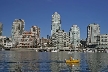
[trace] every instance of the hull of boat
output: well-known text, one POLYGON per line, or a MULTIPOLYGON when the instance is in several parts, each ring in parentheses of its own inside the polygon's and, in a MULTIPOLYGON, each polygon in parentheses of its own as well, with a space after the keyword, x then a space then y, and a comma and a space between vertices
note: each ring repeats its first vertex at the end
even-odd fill
POLYGON ((50 52, 58 52, 58 50, 53 50, 50 52))
POLYGON ((66 63, 79 63, 81 61, 77 60, 66 60, 66 63))

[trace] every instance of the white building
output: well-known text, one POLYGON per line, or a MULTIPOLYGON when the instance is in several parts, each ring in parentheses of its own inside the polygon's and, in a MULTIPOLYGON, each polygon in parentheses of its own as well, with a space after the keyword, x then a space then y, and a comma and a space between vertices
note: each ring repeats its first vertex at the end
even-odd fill
POLYGON ((69 41, 69 34, 67 32, 63 32, 63 37, 64 47, 68 47, 70 42, 69 41))
POLYGON ((71 43, 74 47, 78 47, 80 44, 80 30, 78 26, 77 25, 73 25, 70 29, 69 33, 70 39, 70 45, 71 43))
POLYGON ((61 30, 61 24, 60 13, 59 15, 56 11, 52 16, 52 20, 51 31, 51 37, 57 30, 61 30))
POLYGON ((100 45, 108 45, 108 34, 101 34, 97 36, 97 43, 100 45))
POLYGON ((12 42, 9 37, 8 39, 6 36, 0 36, 0 45, 5 46, 3 47, 9 48, 13 47, 12 42))
POLYGON ((61 22, 60 13, 59 15, 56 11, 52 16, 52 20, 51 31, 51 41, 54 47, 63 48, 63 47, 67 47, 69 44, 69 37, 68 33, 64 32, 64 30, 61 30, 61 22))
POLYGON ((60 48, 64 46, 63 39, 63 31, 61 30, 57 30, 52 36, 52 37, 51 41, 54 47, 56 47, 60 48))
POLYGON ((13 43, 11 42, 6 42, 5 44, 4 42, 4 47, 8 48, 12 48, 13 47, 13 43))
POLYGON ((40 42, 40 28, 37 26, 32 26, 30 30, 30 32, 34 33, 36 41, 37 41, 37 44, 41 43, 40 42))
POLYGON ((67 47, 69 46, 69 37, 68 33, 64 32, 64 30, 57 30, 56 33, 53 34, 52 37, 51 41, 55 48, 56 47, 60 48, 67 47))
POLYGON ((24 31, 22 35, 18 38, 19 42, 18 43, 17 48, 33 48, 35 45, 35 37, 34 33, 28 31, 24 31))
MULTIPOLYGON (((12 42, 15 44, 18 42, 18 39, 20 35, 23 35, 21 34, 25 31, 24 30, 25 23, 23 19, 15 19, 14 23, 13 21, 12 30, 12 42)), ((14 45, 14 46, 15 46, 16 45, 14 45)))
POLYGON ((7 37, 5 36, 0 36, 0 45, 3 45, 4 47, 4 39, 7 37))
POLYGON ((95 24, 89 24, 87 27, 87 45, 97 44, 97 40, 96 42, 97 38, 97 35, 101 34, 100 33, 100 28, 99 24, 93 23, 95 24))

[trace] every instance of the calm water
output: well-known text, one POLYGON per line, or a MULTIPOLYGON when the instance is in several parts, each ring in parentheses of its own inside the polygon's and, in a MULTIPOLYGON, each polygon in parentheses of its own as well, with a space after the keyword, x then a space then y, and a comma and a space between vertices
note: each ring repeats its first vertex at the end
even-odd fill
POLYGON ((67 53, 69 52, 61 52, 55 53, 47 52, 43 52, 27 51, 0 51, 0 72, 108 72, 108 54, 106 53, 77 53, 77 52, 70 54, 67 53), (64 61, 64 59, 69 59, 70 56, 74 57, 75 59, 79 59, 81 60, 79 64, 69 65, 71 64, 66 64, 64 61))

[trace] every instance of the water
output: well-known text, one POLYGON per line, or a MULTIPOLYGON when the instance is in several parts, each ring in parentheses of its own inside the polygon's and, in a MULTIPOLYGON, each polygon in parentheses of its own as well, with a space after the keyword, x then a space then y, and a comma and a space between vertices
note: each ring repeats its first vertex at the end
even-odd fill
POLYGON ((108 54, 106 53, 83 53, 77 52, 70 54, 67 53, 69 52, 56 52, 58 53, 44 52, 28 51, 0 51, 0 72, 108 72, 108 54), (80 63, 78 64, 67 64, 63 61, 66 59, 69 59, 70 56, 74 57, 76 59, 80 59, 80 63))

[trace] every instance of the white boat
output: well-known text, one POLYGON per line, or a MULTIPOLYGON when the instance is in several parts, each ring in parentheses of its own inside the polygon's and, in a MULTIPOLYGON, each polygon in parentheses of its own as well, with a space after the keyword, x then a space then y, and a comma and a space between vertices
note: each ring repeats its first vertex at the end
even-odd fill
POLYGON ((108 53, 108 49, 104 50, 107 52, 105 53, 108 53))
POLYGON ((58 50, 53 50, 50 52, 58 52, 58 50))
POLYGON ((2 51, 6 50, 2 48, 2 51))
POLYGON ((93 53, 93 51, 91 50, 87 50, 87 52, 93 53))
POLYGON ((38 50, 35 51, 38 52, 38 50))
POLYGON ((68 54, 72 54, 74 52, 69 51, 68 54))

